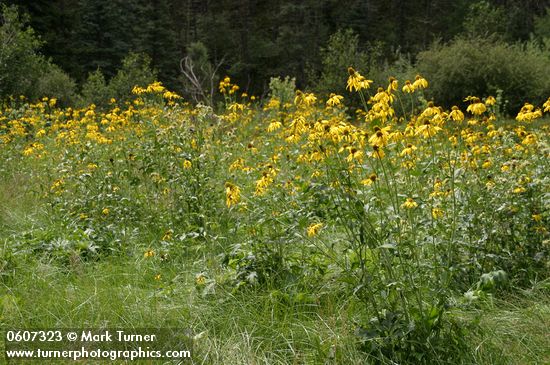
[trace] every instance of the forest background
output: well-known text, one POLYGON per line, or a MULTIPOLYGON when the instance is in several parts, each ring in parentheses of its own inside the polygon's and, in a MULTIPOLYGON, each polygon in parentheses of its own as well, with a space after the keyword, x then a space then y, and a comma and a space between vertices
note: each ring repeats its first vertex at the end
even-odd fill
MULTIPOLYGON (((189 55, 202 88, 206 89, 228 74, 246 93, 261 96, 268 94, 270 78, 276 76, 296 78, 296 87, 324 93, 345 91, 341 81, 347 77, 347 67, 351 65, 378 83, 385 83, 390 75, 404 80, 420 73, 435 85, 429 96, 437 95, 437 102, 449 107, 460 102, 464 95, 495 95, 506 90, 503 97, 510 112, 516 112, 526 100, 537 102, 550 92, 550 60, 550 2, 546 0, 494 0, 490 1, 444 0, 385 1, 375 0, 234 1, 164 0, 154 2, 139 0, 20 1, 6 0, 5 4, 18 6, 17 20, 11 19, 12 33, 27 34, 16 42, 8 36, 10 31, 4 26, 0 73, 2 77, 1 96, 22 94, 36 98, 46 95, 57 98, 64 104, 100 102, 112 97, 125 99, 134 83, 145 84, 156 78, 170 89, 190 99, 199 92, 181 72, 182 60, 189 55), (10 56, 20 60, 15 64, 9 61, 10 56)), ((4 14, 2 24, 8 24, 8 15, 4 14)))

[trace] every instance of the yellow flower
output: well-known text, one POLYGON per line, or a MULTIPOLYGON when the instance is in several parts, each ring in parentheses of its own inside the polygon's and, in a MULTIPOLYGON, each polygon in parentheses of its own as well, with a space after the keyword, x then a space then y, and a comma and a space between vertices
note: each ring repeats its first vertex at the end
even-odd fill
POLYGON ((195 278, 195 282, 197 286, 202 286, 206 284, 207 277, 202 273, 198 273, 195 278))
POLYGON ((406 201, 400 206, 403 208, 409 209, 413 209, 417 207, 419 205, 411 198, 407 198, 406 201))
POLYGON ((377 178, 377 175, 373 173, 366 179, 361 180, 361 184, 366 185, 364 186, 369 186, 376 182, 377 178))
POLYGON ((371 153, 370 154, 371 157, 381 159, 385 157, 385 154, 383 150, 380 146, 376 145, 373 145, 372 148, 373 149, 371 153))
POLYGON ((173 231, 171 230, 169 230, 165 232, 162 238, 163 241, 171 241, 172 239, 173 231))
POLYGON ((542 215, 540 214, 532 214, 532 219, 536 222, 541 222, 542 220, 542 215))
POLYGON ((105 208, 102 210, 102 214, 106 216, 109 215, 110 211, 110 210, 109 208, 105 208))
POLYGON ((240 188, 235 185, 229 182, 225 182, 226 194, 226 204, 229 209, 232 205, 236 205, 240 200, 240 188))
POLYGON ((321 223, 313 223, 315 224, 311 224, 307 229, 307 233, 308 237, 312 237, 316 236, 323 226, 323 224, 321 223))
POLYGON ((390 93, 393 91, 396 91, 398 88, 398 80, 393 77, 390 77, 389 80, 389 84, 387 88, 387 92, 390 93))
POLYGON ((426 120, 425 122, 416 129, 416 135, 421 135, 425 138, 429 138, 434 136, 442 129, 439 127, 431 124, 430 121, 426 120))
POLYGON ((537 143, 537 140, 536 135, 532 134, 534 133, 529 133, 522 141, 521 143, 524 145, 533 145, 537 143))
POLYGON ((273 182, 277 174, 277 170, 270 166, 267 170, 262 172, 262 177, 258 180, 256 182, 256 187, 255 194, 256 196, 260 196, 264 194, 267 190, 267 189, 273 182))
POLYGON ((428 81, 421 76, 420 75, 416 75, 415 80, 413 84, 414 89, 424 89, 428 87, 428 81))
POLYGON ((347 87, 346 87, 350 92, 356 90, 354 91, 359 91, 363 89, 368 89, 373 81, 365 79, 360 73, 356 71, 351 67, 348 68, 349 77, 347 83, 347 87))
POLYGON ((281 128, 282 127, 282 123, 279 121, 274 121, 270 123, 267 129, 268 132, 273 132, 281 128))
POLYGON ((156 280, 160 280, 161 278, 161 274, 156 274, 158 275, 155 275, 154 279, 156 280))
POLYGON ((464 120, 464 115, 459 109, 457 106, 453 106, 451 111, 449 114, 449 119, 450 117, 453 121, 457 121, 459 122, 464 120))
POLYGON ((492 106, 496 104, 496 99, 492 96, 488 96, 485 101, 485 105, 490 106, 492 106))
POLYGON ((407 144, 406 148, 404 148, 402 152, 400 154, 401 157, 403 157, 407 155, 409 156, 414 154, 414 152, 417 148, 413 145, 411 144, 407 144))
POLYGON ((369 143, 372 145, 377 145, 381 147, 386 146, 389 140, 390 134, 389 132, 391 127, 390 126, 382 128, 378 127, 374 127, 374 133, 369 139, 369 143))
POLYGON ((479 115, 483 114, 486 110, 486 105, 480 101, 480 99, 476 97, 469 97, 465 99, 471 101, 471 103, 467 108, 467 112, 468 112, 474 115, 479 115))
POLYGON ((348 147, 349 154, 346 159, 347 162, 351 162, 354 160, 361 162, 362 161, 363 153, 360 149, 358 149, 355 147, 348 147))
POLYGON ((29 156, 32 155, 34 151, 34 148, 31 143, 31 146, 27 147, 23 152, 24 157, 25 156, 29 156))
POLYGON ((183 164, 184 169, 190 169, 192 166, 192 162, 189 160, 185 160, 183 164))
POLYGON ((335 107, 341 105, 342 99, 343 101, 343 96, 332 93, 331 93, 329 98, 326 103, 327 106, 330 107, 335 107))
POLYGON ((432 209, 432 215, 433 219, 438 219, 443 217, 444 213, 445 212, 441 209, 436 207, 432 209))
POLYGON ((407 81, 406 79, 405 84, 402 89, 403 92, 406 93, 413 93, 415 90, 415 88, 408 79, 407 81))
POLYGON ((230 165, 229 170, 229 171, 233 171, 237 169, 244 169, 244 159, 240 158, 239 158, 236 160, 230 165))
POLYGON ((144 252, 144 258, 149 258, 154 256, 155 254, 153 250, 149 249, 144 252))
POLYGON ((303 105, 307 107, 310 106, 314 105, 317 100, 317 97, 312 93, 304 93, 299 90, 296 92, 296 96, 294 100, 294 104, 297 105, 303 105))
POLYGON ((434 105, 435 104, 431 101, 429 102, 428 103, 427 108, 420 114, 419 119, 422 119, 430 117, 435 116, 441 113, 440 109, 434 105))
POLYGON ((513 191, 514 194, 520 194, 525 192, 527 190, 524 187, 520 186, 519 186, 513 189, 513 191))

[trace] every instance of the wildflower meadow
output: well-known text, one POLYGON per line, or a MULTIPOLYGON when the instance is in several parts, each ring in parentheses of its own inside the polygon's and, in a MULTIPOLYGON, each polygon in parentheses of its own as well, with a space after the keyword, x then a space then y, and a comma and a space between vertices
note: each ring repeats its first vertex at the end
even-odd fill
POLYGON ((378 86, 367 74, 349 67, 347 79, 340 80, 347 93, 321 95, 295 89, 291 80, 275 79, 268 96, 261 98, 246 94, 227 76, 217 84, 218 105, 194 104, 157 82, 134 88, 130 99, 80 107, 59 106, 55 97, 33 101, 12 96, 0 109, 0 324, 4 328, 48 328, 159 327, 186 328, 193 344, 191 364, 549 364, 550 180, 550 98, 541 105, 527 103, 510 118, 503 114, 499 95, 464 95, 465 106, 445 109, 425 96, 431 82, 418 74, 412 81, 393 78, 378 86))

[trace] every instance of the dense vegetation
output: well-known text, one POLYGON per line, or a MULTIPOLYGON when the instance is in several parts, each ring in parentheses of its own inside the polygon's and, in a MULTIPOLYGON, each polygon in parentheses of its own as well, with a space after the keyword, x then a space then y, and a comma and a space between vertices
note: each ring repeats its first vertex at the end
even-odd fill
POLYGON ((82 1, 71 3, 37 1, 28 6, 34 26, 48 43, 43 44, 14 7, 4 7, 0 32, 0 78, 3 100, 0 116, 0 328, 167 327, 188 329, 193 345, 193 364, 540 364, 550 362, 548 327, 550 320, 550 139, 548 117, 550 106, 550 64, 543 2, 421 2, 313 2, 164 1, 157 8, 140 1, 82 1), (432 44, 434 35, 423 24, 440 30, 444 40, 432 44), (72 46, 55 45, 61 28, 72 46), (172 40, 185 51, 171 53, 172 40))
POLYGON ((273 79, 271 96, 262 105, 234 92, 239 88, 227 76, 218 85, 225 104, 219 112, 200 104, 194 107, 158 83, 133 89, 134 101, 100 111, 93 104, 82 109, 58 108, 54 98, 32 103, 17 99, 1 111, 2 241, 3 326, 74 326, 121 325, 189 326, 197 334, 194 358, 213 363, 437 363, 540 363, 548 360, 548 337, 533 335, 526 354, 518 350, 500 352, 499 340, 478 322, 498 298, 508 298, 520 289, 544 299, 531 310, 548 322, 549 221, 549 154, 548 123, 538 124, 544 112, 550 112, 550 98, 540 108, 526 103, 513 123, 499 119, 497 99, 469 97, 466 115, 457 106, 446 112, 423 98, 429 82, 420 76, 412 83, 392 79, 387 87, 370 92, 372 82, 350 67, 347 88, 361 99, 364 107, 349 117, 344 96, 333 94, 326 100, 294 89, 293 80, 273 79), (44 311, 58 297, 64 301, 44 311), (245 348, 243 352, 233 353, 232 346, 245 348))
MULTIPOLYGON (((5 3, 19 5, 21 13, 29 14, 29 24, 40 38, 40 42, 25 40, 24 47, 33 49, 58 67, 43 82, 42 90, 64 102, 67 98, 76 99, 66 89, 79 95, 87 80, 97 82, 97 71, 101 72, 107 83, 123 68, 123 60, 131 53, 145 54, 160 80, 169 88, 190 99, 197 89, 211 88, 212 83, 207 82, 216 68, 214 88, 220 76, 228 74, 248 93, 261 96, 267 95, 270 77, 287 76, 294 77, 299 88, 327 92, 326 80, 332 80, 332 87, 350 65, 362 70, 377 82, 386 82, 388 76, 415 77, 417 67, 425 77, 436 82, 439 88, 448 93, 427 95, 449 108, 460 101, 462 96, 474 93, 484 96, 495 94, 500 88, 511 102, 509 112, 513 113, 526 101, 536 102, 550 91, 548 78, 541 77, 549 71, 550 17, 548 0, 434 1, 330 0, 286 1, 242 1, 164 0, 153 3, 140 0, 21 1, 9 0, 5 3), (186 56, 192 59, 200 86, 186 78, 179 67, 186 56), (515 74, 523 70, 525 74, 538 71, 539 80, 533 86, 531 77, 515 74), (464 54, 460 66, 448 55, 461 54, 466 49, 471 51, 464 54), (516 54, 527 47, 531 56, 520 60, 516 54), (511 79, 522 87, 503 88, 511 79), (479 70, 474 81, 467 79, 472 70, 479 70), (440 76, 441 71, 454 67, 455 72, 440 76), (499 66, 510 63, 509 67, 500 71, 499 66), (59 80, 67 75, 74 81, 59 80), (64 88, 50 86, 63 82, 64 88)), ((35 62, 26 61, 19 66, 36 70, 35 62)), ((9 95, 12 90, 0 86, 0 95, 9 95)), ((27 95, 29 90, 22 85, 16 92, 27 95)))

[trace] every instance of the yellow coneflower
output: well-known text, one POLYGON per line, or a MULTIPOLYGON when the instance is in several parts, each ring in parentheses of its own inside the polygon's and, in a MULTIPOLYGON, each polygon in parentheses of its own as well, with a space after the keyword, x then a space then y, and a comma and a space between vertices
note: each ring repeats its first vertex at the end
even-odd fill
POLYGON ((400 154, 401 157, 408 156, 410 156, 414 154, 414 153, 417 149, 414 145, 410 144, 407 144, 407 145, 402 151, 400 154))
POLYGON ((488 96, 485 101, 485 105, 488 106, 492 106, 496 104, 496 99, 492 96, 488 96))
POLYGON ((423 124, 417 127, 416 132, 417 133, 414 134, 423 136, 425 138, 429 138, 435 136, 442 128, 432 124, 430 121, 426 120, 423 124))
POLYGON ((240 200, 240 188, 235 185, 229 182, 225 182, 226 196, 226 204, 229 209, 232 206, 237 204, 240 200))
POLYGON ((438 219, 443 217, 444 213, 444 211, 440 208, 435 207, 435 208, 432 209, 432 215, 433 219, 438 219))
POLYGON ((405 84, 402 89, 403 92, 405 93, 409 93, 409 94, 414 92, 415 90, 415 88, 408 79, 407 81, 406 79, 405 84))
POLYGON ((307 233, 308 237, 313 237, 317 235, 323 226, 323 224, 321 223, 313 223, 315 224, 311 224, 307 229, 307 233))
POLYGON ((153 250, 149 249, 144 252, 144 258, 149 258, 154 256, 155 254, 153 250))
POLYGON ((369 186, 376 182, 377 178, 377 175, 373 173, 366 179, 361 180, 361 184, 366 185, 364 186, 369 186))
POLYGON ((527 190, 522 186, 518 186, 514 188, 513 191, 514 194, 520 194, 525 192, 527 190))
POLYGON ((467 108, 467 112, 468 112, 474 115, 480 115, 484 113, 487 109, 485 104, 481 102, 479 98, 470 96, 465 99, 465 101, 469 101, 471 102, 469 106, 467 108))
POLYGON ((419 205, 411 198, 407 198, 403 204, 400 206, 403 208, 409 209, 413 209, 417 207, 419 205))
POLYGON ((521 143, 524 145, 534 145, 537 143, 537 139, 535 134, 531 133, 529 133, 522 141, 521 143))
POLYGON ((413 82, 413 87, 416 89, 424 89, 428 87, 428 81, 421 76, 420 75, 416 75, 414 83, 413 82))
POLYGON ((233 171, 238 169, 242 170, 244 167, 244 160, 243 158, 239 158, 233 162, 229 167, 229 171, 233 171))
POLYGON ((370 144, 374 146, 375 145, 382 147, 386 145, 389 141, 390 134, 389 133, 391 126, 390 126, 382 128, 378 127, 374 127, 374 132, 372 136, 368 140, 370 144))
POLYGON ((354 160, 361 162, 362 160, 363 155, 363 151, 355 147, 348 147, 349 154, 346 159, 347 162, 351 162, 354 160))
POLYGON ((183 164, 184 169, 190 169, 192 166, 192 162, 189 160, 185 160, 183 164))
POLYGON ((327 99, 326 105, 329 107, 335 107, 341 105, 342 100, 344 99, 343 96, 332 93, 331 93, 328 100, 327 99))
POLYGON ((365 79, 360 73, 356 71, 351 67, 348 68, 349 77, 347 83, 347 87, 346 87, 350 92, 356 90, 354 91, 359 91, 363 89, 368 89, 373 81, 365 79))
POLYGON ((536 222, 541 222, 542 220, 542 215, 540 214, 532 214, 532 219, 536 222))
POLYGON ((371 157, 381 159, 385 157, 385 154, 383 150, 380 146, 376 145, 373 145, 372 148, 373 149, 371 153, 370 154, 371 157))
POLYGON ((268 132, 273 132, 281 128, 282 127, 282 123, 279 121, 272 121, 269 125, 267 129, 268 132))
POLYGON ((464 115, 457 106, 453 106, 451 111, 449 114, 449 118, 450 118, 454 121, 455 121, 459 122, 464 120, 464 115))
POLYGON ((171 230, 167 230, 164 234, 162 238, 163 241, 171 241, 172 239, 173 231, 171 230))
POLYGON ((396 78, 392 77, 390 77, 389 80, 389 84, 387 88, 387 92, 390 93, 393 91, 396 91, 398 88, 398 81, 396 78))

